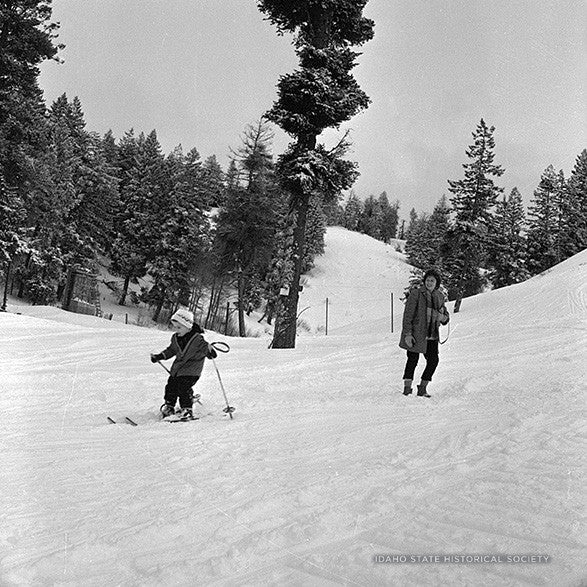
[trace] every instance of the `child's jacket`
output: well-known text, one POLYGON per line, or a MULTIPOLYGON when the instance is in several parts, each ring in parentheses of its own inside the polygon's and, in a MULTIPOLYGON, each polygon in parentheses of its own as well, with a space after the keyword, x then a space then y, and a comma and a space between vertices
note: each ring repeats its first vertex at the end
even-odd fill
POLYGON ((172 337, 170 345, 160 353, 163 359, 168 359, 175 356, 176 358, 171 367, 170 372, 172 377, 185 376, 200 376, 203 368, 204 363, 209 351, 209 346, 201 333, 194 333, 183 349, 179 345, 177 332, 172 337))

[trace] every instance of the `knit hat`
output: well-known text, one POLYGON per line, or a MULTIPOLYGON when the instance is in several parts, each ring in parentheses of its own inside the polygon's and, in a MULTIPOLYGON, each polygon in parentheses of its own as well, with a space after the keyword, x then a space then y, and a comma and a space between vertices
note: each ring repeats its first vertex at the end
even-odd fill
POLYGON ((194 317, 193 313, 188 310, 184 309, 178 309, 173 315, 170 320, 187 328, 191 329, 194 323, 194 317))

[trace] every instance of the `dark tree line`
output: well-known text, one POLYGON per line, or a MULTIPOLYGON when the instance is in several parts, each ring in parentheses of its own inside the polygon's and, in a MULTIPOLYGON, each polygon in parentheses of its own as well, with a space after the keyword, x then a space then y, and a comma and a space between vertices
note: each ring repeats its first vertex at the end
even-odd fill
MULTIPOLYGON (((4 290, 36 304, 58 303, 65 285, 68 269, 74 266, 95 271, 98 260, 106 258, 111 272, 119 277, 118 300, 121 305, 143 301, 151 306, 153 319, 163 319, 180 304, 199 310, 206 327, 217 325, 221 308, 231 291, 236 291, 240 335, 244 335, 244 314, 265 305, 269 321, 275 313, 279 290, 294 266, 286 194, 278 180, 271 152, 271 137, 266 121, 248 127, 228 169, 224 172, 213 155, 202 161, 195 147, 185 154, 181 146, 164 155, 155 132, 137 134, 131 129, 118 140, 110 131, 103 136, 87 130, 81 101, 62 95, 48 107, 37 84, 39 64, 46 59, 56 59, 60 46, 55 43, 57 26, 51 23, 51 1, 15 0, 0 3, 0 259, 4 290), (129 286, 146 277, 140 296, 129 286)), ((301 263, 305 271, 312 266, 314 256, 322 251, 325 222, 322 206, 313 205, 307 216, 308 234, 301 263)))
MULTIPOLYGON (((209 304, 203 319, 207 327, 218 326, 220 311, 231 291, 236 291, 239 335, 246 336, 244 314, 274 301, 285 274, 273 277, 272 259, 281 258, 283 267, 291 266, 291 248, 281 236, 286 228, 286 198, 277 181, 271 151, 271 135, 266 121, 247 128, 228 170, 224 172, 213 155, 203 162, 196 148, 184 153, 180 145, 167 155, 163 153, 155 131, 137 134, 131 129, 118 141, 110 131, 101 137, 86 130, 81 103, 62 94, 37 122, 46 139, 32 161, 28 186, 17 189, 3 180, 0 213, 3 221, 0 245, 5 261, 5 280, 11 292, 36 304, 52 304, 58 302, 65 285, 68 269, 73 266, 94 270, 100 256, 109 260, 109 271, 120 278, 122 285, 118 291, 119 305, 143 301, 151 306, 153 320, 167 317, 180 303, 195 310, 209 304), (144 278, 150 285, 129 300, 130 285, 144 278)), ((325 223, 321 208, 308 214, 309 237, 304 255, 304 270, 311 268, 315 256, 323 251, 325 223)))
POLYGON ((336 223, 350 230, 362 233, 387 243, 392 239, 397 237, 399 217, 399 200, 391 204, 385 191, 377 198, 371 194, 365 201, 360 200, 356 193, 351 192, 344 206, 341 206, 336 219, 336 223))
POLYGON ((480 292, 487 287, 497 288, 518 283, 546 270, 575 254, 587 248, 587 149, 579 154, 569 178, 565 179, 563 171, 556 172, 551 165, 546 168, 533 194, 526 213, 520 191, 514 187, 507 196, 495 182, 505 171, 494 163, 495 153, 494 127, 488 127, 482 119, 473 134, 473 144, 465 151, 469 161, 463 165, 464 177, 456 181, 449 180, 450 201, 443 195, 431 214, 411 212, 406 237, 406 253, 417 274, 434 265, 443 273, 449 299, 456 300, 455 311, 459 310, 463 298, 480 292))

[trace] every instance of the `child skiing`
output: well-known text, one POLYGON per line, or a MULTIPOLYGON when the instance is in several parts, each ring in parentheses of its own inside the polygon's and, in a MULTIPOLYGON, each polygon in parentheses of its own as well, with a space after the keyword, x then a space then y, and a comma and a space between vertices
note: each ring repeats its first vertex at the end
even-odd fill
POLYGON ((151 359, 153 363, 175 357, 165 389, 164 398, 165 404, 160 408, 164 417, 176 414, 175 407, 178 399, 180 408, 178 412, 179 419, 186 420, 193 419, 193 387, 201 375, 205 359, 217 357, 216 351, 202 336, 203 330, 199 325, 194 323, 194 316, 189 310, 179 309, 171 318, 170 322, 174 332, 169 346, 161 352, 156 354, 151 354, 151 359))

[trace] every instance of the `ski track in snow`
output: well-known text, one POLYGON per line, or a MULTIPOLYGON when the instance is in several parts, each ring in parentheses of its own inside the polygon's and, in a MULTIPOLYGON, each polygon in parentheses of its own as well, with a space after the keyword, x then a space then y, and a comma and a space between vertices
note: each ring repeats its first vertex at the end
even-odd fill
MULTIPOLYGON (((451 339, 441 349, 441 363, 431 387, 432 399, 400 394, 404 356, 384 319, 340 324, 333 335, 300 337, 296 350, 268 351, 266 339, 230 339, 208 332, 208 340, 229 340, 231 352, 216 359, 231 405, 238 407, 233 422, 221 412, 224 405, 214 367, 208 363, 195 391, 202 394, 201 420, 174 425, 156 419, 167 374, 148 360, 149 352, 166 344, 170 334, 68 314, 52 308, 26 308, 28 315, 0 314, 0 366, 3 407, 0 532, 0 585, 400 585, 581 585, 585 578, 585 419, 586 281, 585 253, 524 284, 465 300, 461 314, 453 315, 451 339), (427 554, 470 553, 549 554, 553 561, 545 565, 374 565, 374 554, 427 554), (138 423, 137 428, 123 422, 126 415, 138 423), (107 415, 122 423, 108 424, 107 415)), ((329 233, 339 272, 342 266, 343 232, 329 233)), ((380 251, 385 262, 394 262, 388 247, 380 251)), ((326 264, 315 271, 327 283, 326 264)))

